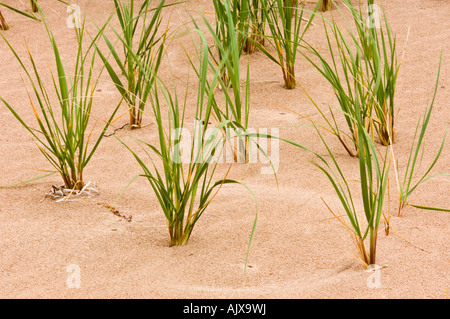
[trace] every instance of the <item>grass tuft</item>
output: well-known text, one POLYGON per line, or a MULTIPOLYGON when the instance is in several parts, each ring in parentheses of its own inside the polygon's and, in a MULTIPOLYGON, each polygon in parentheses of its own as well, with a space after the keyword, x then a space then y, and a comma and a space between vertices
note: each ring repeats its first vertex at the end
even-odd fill
POLYGON ((128 106, 130 119, 129 123, 132 129, 141 128, 145 106, 147 102, 161 62, 163 51, 163 42, 166 37, 166 33, 162 34, 158 33, 162 19, 162 11, 165 6, 165 0, 160 0, 155 7, 151 7, 153 0, 144 0, 137 13, 135 6, 135 1, 131 0, 126 4, 124 0, 114 0, 115 8, 115 13, 119 20, 120 24, 120 31, 113 30, 116 35, 119 42, 122 46, 123 50, 124 60, 121 59, 110 39, 105 35, 102 35, 112 56, 120 71, 116 71, 103 53, 97 48, 97 50, 113 82, 128 106), (134 55, 139 56, 143 63, 151 66, 153 76, 147 79, 132 57, 134 55), (125 80, 123 83, 120 75, 125 75, 125 80))
POLYGON ((273 0, 265 9, 267 22, 271 31, 271 44, 277 53, 276 58, 265 48, 258 43, 254 42, 264 54, 281 67, 284 81, 286 89, 295 89, 297 85, 295 70, 295 64, 297 56, 297 52, 303 40, 304 35, 311 25, 317 11, 318 5, 315 8, 303 29, 304 3, 300 9, 298 0, 273 0))
POLYGON ((95 125, 90 129, 91 110, 94 103, 94 92, 101 74, 96 78, 94 74, 95 53, 93 48, 103 29, 94 37, 87 50, 83 50, 83 41, 86 30, 84 21, 81 29, 75 29, 78 47, 74 63, 75 69, 73 76, 70 76, 63 63, 56 40, 46 21, 43 13, 38 6, 53 50, 57 72, 56 77, 52 72, 53 87, 58 103, 54 104, 39 72, 34 57, 28 48, 28 57, 32 67, 26 67, 20 56, 3 35, 0 35, 8 46, 21 66, 32 87, 34 100, 29 92, 28 97, 36 120, 37 128, 25 122, 13 106, 0 97, 0 99, 19 122, 34 138, 41 153, 60 174, 67 189, 74 190, 81 190, 84 186, 83 171, 94 154, 115 114, 118 109, 118 105, 114 110, 98 136, 94 136, 95 125), (94 145, 90 147, 92 140, 94 145))
MULTIPOLYGON (((155 81, 149 98, 158 132, 158 142, 154 145, 144 141, 138 140, 147 159, 135 152, 129 146, 122 142, 133 155, 144 172, 140 175, 148 180, 155 194, 168 222, 168 228, 170 239, 169 246, 179 246, 187 244, 197 222, 224 184, 244 184, 228 178, 233 163, 229 165, 228 169, 221 177, 217 177, 217 163, 212 163, 215 156, 223 150, 221 132, 231 121, 225 120, 211 128, 208 127, 213 111, 217 104, 213 92, 210 88, 216 86, 220 80, 221 76, 220 72, 216 72, 212 80, 208 79, 210 49, 201 30, 196 30, 202 39, 201 50, 200 67, 195 69, 200 85, 197 95, 196 118, 193 134, 185 128, 186 108, 186 98, 181 102, 175 86, 172 92, 160 80, 155 81)), ((144 73, 147 79, 152 77, 151 67, 145 66, 137 55, 131 55, 144 73)), ((189 84, 186 89, 186 95, 189 90, 189 84)), ((248 189, 252 196, 256 200, 252 192, 244 185, 248 189)))

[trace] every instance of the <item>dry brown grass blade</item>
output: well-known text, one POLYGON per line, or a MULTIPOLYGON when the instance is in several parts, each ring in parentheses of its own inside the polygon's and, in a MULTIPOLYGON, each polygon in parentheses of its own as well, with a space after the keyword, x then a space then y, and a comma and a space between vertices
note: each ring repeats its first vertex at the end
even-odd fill
POLYGON ((320 7, 320 11, 323 12, 325 12, 331 10, 332 1, 330 0, 322 0, 320 7))
POLYGON ((1 9, 0 12, 0 30, 8 30, 9 28, 8 23, 7 25, 6 21, 1 12, 1 9))
POLYGON ((424 249, 408 240, 403 236, 393 229, 391 225, 390 228, 394 233, 396 235, 409 244, 413 246, 418 249, 428 253, 432 253, 431 252, 424 249))

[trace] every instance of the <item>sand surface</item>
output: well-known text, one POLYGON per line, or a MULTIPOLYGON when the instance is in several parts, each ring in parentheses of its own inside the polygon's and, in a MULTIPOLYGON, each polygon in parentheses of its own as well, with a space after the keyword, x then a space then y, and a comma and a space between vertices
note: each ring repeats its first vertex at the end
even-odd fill
MULTIPOLYGON (((346 231, 333 217, 324 204, 322 198, 336 211, 343 213, 327 179, 312 163, 314 155, 284 143, 279 147, 278 190, 274 176, 261 174, 264 163, 232 166, 231 177, 242 181, 253 191, 258 201, 258 219, 249 256, 245 282, 243 278, 246 253, 255 214, 255 204, 244 188, 237 186, 223 187, 196 226, 187 246, 169 247, 166 220, 147 181, 140 178, 127 190, 115 207, 124 215, 132 215, 131 223, 113 214, 101 204, 111 204, 134 176, 141 173, 140 167, 127 150, 114 137, 104 139, 85 171, 85 180, 95 182, 101 192, 100 197, 62 203, 42 199, 52 186, 61 184, 60 176, 55 175, 24 185, 0 190, 0 298, 447 298, 450 274, 449 263, 449 213, 424 211, 407 206, 402 217, 397 216, 398 197, 393 172, 390 187, 390 200, 386 202, 385 216, 390 216, 391 234, 385 237, 382 220, 378 238, 377 265, 386 267, 378 271, 378 288, 370 288, 374 278, 352 256, 349 250, 352 246, 346 231), (80 288, 70 288, 67 283, 72 270, 69 265, 78 265, 80 272, 80 288)), ((450 19, 450 0, 434 0, 388 0, 383 2, 397 39, 398 54, 402 64, 397 85, 396 105, 399 109, 395 149, 401 173, 405 166, 416 123, 425 110, 433 91, 441 50, 444 45, 441 79, 426 140, 422 172, 433 157, 450 122, 449 102, 450 98, 450 19)), ((280 135, 325 154, 319 138, 308 122, 280 105, 320 122, 320 116, 301 88, 289 92, 283 88, 281 70, 259 52, 242 58, 242 63, 250 62, 251 112, 249 127, 279 129, 280 135)), ((52 168, 40 153, 32 138, 5 107, 0 105, 0 185, 7 185, 33 178, 52 168)), ((189 74, 188 108, 186 122, 193 122, 197 83, 185 54, 193 54, 191 38, 185 29, 193 30, 188 12, 200 22, 199 11, 213 12, 212 1, 192 0, 186 4, 167 9, 163 24, 169 21, 175 36, 166 52, 182 98, 189 74)), ((22 57, 26 58, 26 41, 49 89, 52 82, 48 66, 54 70, 53 53, 43 26, 34 21, 2 9, 11 29, 3 33, 22 57)), ((3 40, 0 40, 0 96, 14 105, 27 121, 34 121, 23 79, 24 73, 3 40)), ((76 46, 73 30, 66 27, 66 7, 51 0, 40 0, 69 69, 76 46)), ((298 81, 320 106, 338 106, 327 82, 300 55, 296 65, 298 81)), ((443 176, 423 184, 410 198, 411 203, 449 208, 450 178, 443 176)), ((105 72, 98 86, 93 115, 105 120, 120 97, 105 72)), ((113 0, 79 1, 83 12, 99 24, 104 22, 113 8, 113 0)), ((123 129, 115 134, 136 149, 135 137, 154 143, 158 137, 148 115, 144 120, 148 125, 139 130, 123 129)), ((355 180, 358 175, 358 160, 350 157, 332 135, 325 135, 348 177, 355 180)), ((317 20, 306 36, 316 47, 326 48, 322 25, 317 20)), ((450 143, 446 141, 446 148, 432 173, 449 173, 450 143)), ((163 80, 170 81, 169 65, 165 61, 160 73, 163 80)), ((114 124, 118 128, 128 122, 125 116, 114 124)), ((221 164, 217 174, 225 173, 229 165, 221 164)), ((17 1, 4 0, 7 4, 23 6, 17 1)), ((355 187, 356 200, 361 199, 355 187)))

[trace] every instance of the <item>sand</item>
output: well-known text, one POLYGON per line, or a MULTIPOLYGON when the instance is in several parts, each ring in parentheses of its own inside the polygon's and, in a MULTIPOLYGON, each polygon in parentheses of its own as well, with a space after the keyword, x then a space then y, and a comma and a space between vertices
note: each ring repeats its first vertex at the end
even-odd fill
MULTIPOLYGON (((385 236, 382 220, 378 236, 377 265, 384 268, 375 272, 367 272, 350 253, 351 243, 347 233, 326 208, 322 199, 338 212, 342 211, 327 179, 311 162, 316 160, 313 155, 285 143, 280 143, 280 161, 277 173, 278 187, 274 176, 261 174, 262 163, 233 165, 231 175, 252 189, 258 201, 258 219, 249 255, 245 281, 243 275, 248 244, 255 215, 255 204, 247 191, 241 186, 224 186, 196 225, 188 245, 169 248, 167 222, 147 181, 142 178, 133 183, 116 205, 121 214, 132 217, 131 223, 112 213, 103 204, 111 205, 132 178, 142 171, 129 152, 113 136, 103 140, 97 152, 85 170, 85 180, 95 182, 101 193, 100 197, 57 203, 49 199, 40 202, 53 185, 61 185, 58 174, 17 187, 0 189, 0 298, 326 298, 387 298, 392 299, 447 298, 449 285, 449 214, 406 207, 402 217, 397 216, 398 197, 393 172, 385 214, 390 217, 391 232, 385 236), (80 281, 73 280, 78 271, 80 281)), ((397 87, 396 104, 399 109, 395 148, 401 173, 405 166, 416 123, 425 110, 433 91, 441 50, 444 45, 442 71, 434 110, 426 137, 426 146, 421 173, 432 159, 450 122, 449 104, 450 96, 450 51, 448 47, 450 35, 450 2, 442 0, 408 0, 383 1, 396 37, 401 67, 397 87)), ((318 121, 323 121, 301 88, 290 91, 283 89, 281 70, 259 52, 242 58, 242 63, 250 62, 251 114, 249 128, 279 129, 279 135, 326 154, 317 134, 301 117, 277 105, 281 105, 318 121)), ((0 185, 7 185, 33 178, 52 168, 38 150, 33 139, 2 104, 0 108, 0 185)), ((190 75, 188 105, 194 106, 197 83, 185 55, 184 47, 192 54, 191 40, 182 25, 192 28, 187 10, 200 22, 199 11, 213 12, 211 0, 193 0, 186 4, 168 9, 163 18, 177 35, 167 50, 176 83, 182 93, 190 75)), ((3 34, 25 59, 27 41, 47 84, 52 84, 47 65, 54 69, 53 54, 43 25, 2 8, 11 29, 3 34)), ((0 40, 0 96, 14 105, 27 121, 34 121, 23 80, 23 72, 4 42, 0 40)), ((63 56, 69 67, 75 47, 73 31, 66 26, 66 7, 49 0, 40 0, 41 5, 51 25, 63 56)), ((299 57, 296 66, 298 80, 319 106, 337 105, 329 86, 304 58, 299 57)), ((420 186, 410 199, 410 203, 449 208, 450 177, 442 176, 420 186)), ((93 114, 104 120, 118 101, 118 94, 105 72, 100 82, 93 114)), ((155 126, 146 115, 144 128, 132 131, 127 128, 116 132, 117 136, 137 149, 136 138, 156 143, 155 126)), ((348 177, 357 179, 359 162, 349 156, 333 136, 325 135, 348 177)), ((80 1, 80 8, 100 25, 113 9, 112 1, 80 1)), ((446 148, 432 173, 449 173, 450 145, 446 141, 446 148)), ((306 35, 316 46, 324 48, 326 42, 319 22, 306 35)), ((163 80, 170 81, 169 65, 165 61, 160 73, 163 80)), ((188 109, 186 122, 193 122, 193 107, 188 109)), ((116 128, 126 124, 128 120, 124 117, 116 123, 116 128)), ((223 174, 229 166, 221 164, 217 174, 223 174)), ((9 5, 17 1, 4 0, 9 5)), ((355 197, 361 200, 355 187, 355 197)))

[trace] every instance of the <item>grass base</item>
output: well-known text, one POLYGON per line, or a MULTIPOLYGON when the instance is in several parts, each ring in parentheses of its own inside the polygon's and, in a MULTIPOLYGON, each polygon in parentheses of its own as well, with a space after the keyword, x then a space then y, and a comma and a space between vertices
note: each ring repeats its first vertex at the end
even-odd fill
POLYGON ((285 88, 291 90, 291 89, 295 89, 297 85, 295 77, 295 69, 294 65, 291 66, 289 65, 286 66, 286 72, 283 68, 283 73, 285 84, 285 88))
POLYGON ((245 163, 245 164, 249 163, 249 157, 248 142, 248 138, 243 138, 245 139, 239 139, 238 144, 238 149, 235 150, 234 155, 234 162, 237 163, 245 163))
POLYGON ((129 124, 132 130, 141 128, 142 126, 142 110, 137 110, 137 108, 135 107, 130 107, 130 119, 129 124))
POLYGON ((322 0, 320 7, 320 11, 323 12, 325 12, 331 10, 331 4, 332 6, 331 0, 322 0))
POLYGON ((0 30, 8 30, 9 28, 8 23, 7 25, 6 21, 3 16, 0 10, 0 30))
POLYGON ((37 4, 37 0, 30 0, 31 6, 33 12, 38 12, 37 4))
POLYGON ((192 227, 188 230, 183 232, 182 230, 173 228, 174 227, 169 227, 170 240, 169 247, 179 246, 183 246, 187 244, 189 240, 192 231, 192 227))
POLYGON ((223 89, 230 87, 231 82, 230 77, 227 72, 225 68, 221 77, 221 79, 224 85, 224 88, 223 89))
POLYGON ((257 42, 259 45, 264 46, 265 42, 265 40, 264 35, 254 34, 251 35, 251 40, 246 40, 243 47, 243 52, 247 54, 251 54, 255 52, 256 52, 257 46, 253 41, 257 42))

